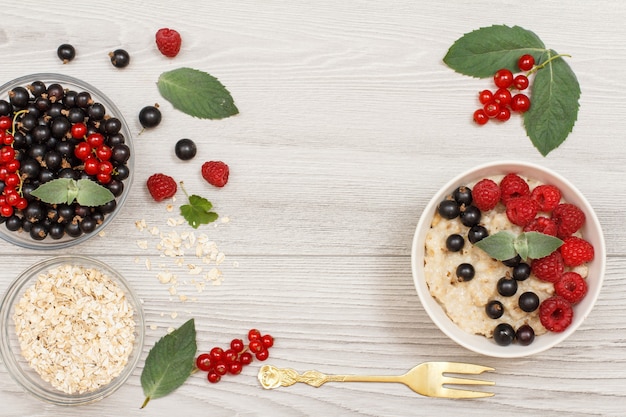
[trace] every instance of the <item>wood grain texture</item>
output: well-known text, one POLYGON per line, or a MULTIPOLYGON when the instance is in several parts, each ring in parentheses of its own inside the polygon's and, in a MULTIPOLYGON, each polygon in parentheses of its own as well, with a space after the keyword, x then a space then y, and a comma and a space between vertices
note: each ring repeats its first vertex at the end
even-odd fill
MULTIPOLYGON (((589 4, 529 1, 518 14, 519 3, 463 0, 445 3, 399 0, 394 2, 342 1, 231 1, 162 3, 113 0, 107 3, 56 4, 40 1, 14 4, 4 9, 0 31, 1 83, 33 72, 57 72, 82 78, 113 98, 131 127, 137 160, 132 196, 103 237, 94 237, 76 250, 103 259, 126 275, 143 300, 148 324, 145 352, 167 329, 195 316, 200 350, 225 344, 254 326, 277 337, 270 363, 303 371, 313 368, 328 373, 399 373, 424 360, 461 360, 495 367, 496 397, 475 401, 454 401, 421 397, 402 386, 379 384, 327 384, 320 388, 295 386, 274 391, 262 391, 255 378, 256 366, 251 366, 241 375, 211 386, 198 374, 173 394, 139 411, 142 398, 139 376, 144 361, 120 391, 96 404, 78 408, 61 408, 41 403, 23 392, 0 365, 0 415, 9 417, 101 415, 167 416, 183 412, 190 416, 370 416, 523 414, 549 416, 621 416, 626 408, 626 316, 623 272, 626 268, 626 228, 624 224, 626 157, 622 137, 626 127, 626 86, 620 77, 626 64, 626 4, 611 0, 601 0, 589 4), (419 216, 433 194, 453 176, 473 165, 503 158, 539 163, 562 174, 586 195, 603 225, 608 253, 606 280, 595 309, 576 333, 558 347, 529 358, 510 360, 482 357, 456 345, 437 329, 422 308, 413 286, 410 265, 411 241, 419 216), (471 29, 501 23, 533 29, 549 47, 572 55, 570 62, 582 86, 581 109, 573 132, 562 146, 544 159, 531 145, 518 119, 479 128, 471 124, 475 93, 489 84, 454 73, 440 61, 453 41, 471 29), (176 268, 154 248, 155 238, 133 227, 138 219, 167 232, 167 219, 175 215, 151 200, 144 186, 147 177, 158 170, 185 182, 187 191, 209 197, 220 215, 231 219, 198 229, 214 240, 227 259, 220 265, 224 282, 198 291, 187 272, 176 268), (177 112, 159 96, 155 84, 161 72, 184 66, 195 67, 215 75, 231 92, 241 114, 218 122, 194 119, 177 112), (159 27, 178 28, 185 41, 177 58, 167 60, 154 49, 153 35, 159 27), (208 186, 199 175, 200 162, 214 159, 226 161, 232 169, 229 184, 221 190, 208 186), (160 127, 141 133, 137 115, 141 107, 158 102, 164 113, 160 127), (197 158, 184 163, 175 159, 173 144, 182 137, 194 138, 199 147, 197 158), (176 297, 155 277, 162 264, 176 271, 181 281, 176 297), (131 52, 131 66, 119 71, 110 64, 106 53, 120 46, 131 52), (56 58, 56 47, 65 41, 77 46, 77 58, 65 66, 56 58), (148 240, 151 249, 140 249, 137 240, 148 240), (191 297, 186 303, 179 300, 180 293, 191 297)), ((68 251, 36 252, 0 242, 0 293, 4 291, 17 273, 39 259, 68 251)))

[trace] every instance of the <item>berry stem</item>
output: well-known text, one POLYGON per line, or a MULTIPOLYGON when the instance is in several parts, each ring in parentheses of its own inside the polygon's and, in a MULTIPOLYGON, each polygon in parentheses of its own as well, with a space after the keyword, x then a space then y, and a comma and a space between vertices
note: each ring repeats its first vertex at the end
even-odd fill
POLYGON ((527 77, 541 69, 551 62, 559 58, 566 57, 572 58, 571 57, 571 55, 567 54, 558 54, 553 56, 552 56, 544 62, 539 65, 535 66, 535 67, 528 71, 526 75, 527 77))
POLYGON ((189 196, 184 186, 184 182, 182 181, 179 182, 182 190, 186 197, 189 199, 189 196))
POLYGON ((22 110, 21 110, 15 113, 14 114, 13 118, 12 123, 11 135, 14 135, 16 130, 17 118, 22 114, 28 113, 28 110, 26 109, 22 110))

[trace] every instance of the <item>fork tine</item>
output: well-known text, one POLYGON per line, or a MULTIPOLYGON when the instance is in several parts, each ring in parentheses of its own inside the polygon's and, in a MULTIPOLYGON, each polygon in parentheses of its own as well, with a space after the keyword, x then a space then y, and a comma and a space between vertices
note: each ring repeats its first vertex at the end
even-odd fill
POLYGON ((491 385, 491 386, 495 385, 495 382, 482 380, 464 378, 448 377, 444 376, 442 379, 442 384, 466 385, 491 385))
POLYGON ((491 392, 476 391, 459 389, 443 388, 443 387, 439 389, 440 398, 441 397, 457 399, 464 399, 481 398, 490 397, 495 395, 495 393, 491 392))
POLYGON ((496 369, 489 367, 485 366, 466 363, 456 362, 436 362, 437 366, 442 373, 474 374, 476 375, 488 371, 493 371, 496 369))

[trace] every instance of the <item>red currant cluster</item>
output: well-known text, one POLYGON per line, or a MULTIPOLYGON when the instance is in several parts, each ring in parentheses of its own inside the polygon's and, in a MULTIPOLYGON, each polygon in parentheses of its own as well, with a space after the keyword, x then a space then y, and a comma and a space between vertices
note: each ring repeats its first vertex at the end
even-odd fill
POLYGON ((248 333, 248 340, 249 342, 247 347, 242 339, 233 339, 230 344, 230 348, 225 350, 220 347, 214 347, 207 353, 200 354, 196 359, 196 366, 199 370, 207 372, 207 378, 209 382, 216 383, 220 381, 222 376, 227 374, 231 374, 235 375, 241 373, 244 366, 249 365, 255 356, 258 361, 265 361, 269 356, 269 348, 273 346, 274 340, 272 336, 268 334, 263 335, 256 329, 251 329, 248 333))
POLYGON ((107 184, 111 181, 114 167, 110 160, 112 155, 112 149, 105 144, 105 139, 103 135, 99 133, 92 133, 87 136, 87 126, 83 123, 74 123, 71 128, 71 134, 74 139, 86 139, 77 144, 74 149, 74 155, 84 163, 84 171, 86 174, 96 176, 97 180, 102 184, 107 184))
MULTIPOLYGON (((484 106, 475 111, 473 115, 474 121, 480 125, 484 125, 492 118, 502 121, 507 121, 511 116, 511 111, 521 113, 527 111, 530 107, 531 103, 529 97, 521 91, 526 90, 529 85, 529 80, 527 75, 523 74, 514 75, 509 69, 504 68, 498 70, 494 76, 494 82, 497 88, 495 92, 488 90, 484 90, 479 93, 479 102, 484 106), (520 91, 514 94, 513 90, 520 91)), ((534 65, 534 57, 528 54, 524 54, 518 60, 518 68, 522 71, 530 71, 534 65)))
POLYGON ((13 147, 14 138, 11 130, 13 122, 11 118, 7 116, 0 116, 0 181, 4 183, 0 197, 0 215, 4 217, 9 217, 13 215, 15 209, 23 210, 27 207, 28 203, 26 199, 21 195, 21 179, 19 171, 20 166, 20 162, 16 157, 16 153, 13 147))

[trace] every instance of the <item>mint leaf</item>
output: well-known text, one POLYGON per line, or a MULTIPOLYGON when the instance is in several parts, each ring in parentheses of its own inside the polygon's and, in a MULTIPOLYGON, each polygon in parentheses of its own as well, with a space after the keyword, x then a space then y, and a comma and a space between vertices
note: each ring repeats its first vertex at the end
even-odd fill
POLYGON ((531 86, 531 107, 524 115, 524 123, 527 134, 536 148, 544 156, 564 142, 571 131, 577 119, 581 90, 577 79, 570 67, 561 56, 553 59, 557 54, 554 50, 549 50, 545 56, 544 62, 548 61, 546 66, 537 71, 531 86))
POLYGON ((513 258, 515 257, 517 253, 514 246, 514 242, 516 238, 514 234, 506 231, 502 231, 495 234, 491 235, 473 244, 483 250, 493 258, 501 261, 513 258))
POLYGON ((157 86, 161 95, 177 109, 194 117, 209 119, 222 119, 239 113, 228 90, 220 83, 218 79, 202 71, 190 68, 181 68, 162 73, 158 79, 157 86))
POLYGON ((141 408, 145 407, 151 399, 163 397, 181 386, 193 372, 195 365, 195 356, 197 349, 195 324, 194 319, 190 319, 177 329, 161 338, 148 353, 140 379, 144 394, 146 398, 141 408))
POLYGON ((189 204, 180 206, 180 210, 181 214, 193 228, 197 228, 202 224, 207 224, 217 220, 218 214, 211 211, 212 205, 207 199, 196 195, 188 196, 189 204))
POLYGON ((558 238, 538 232, 527 232, 523 233, 528 244, 528 258, 535 259, 539 259, 549 255, 563 244, 562 240, 558 238))
POLYGON ((115 198, 111 191, 105 187, 89 179, 81 179, 77 181, 73 179, 59 178, 47 182, 41 185, 30 193, 45 203, 54 204, 59 204, 64 203, 71 204, 76 200, 79 204, 90 207, 100 206, 114 199, 115 198))
POLYGON ((529 244, 526 233, 522 233, 514 239, 513 245, 515 250, 520 256, 524 261, 528 258, 529 248, 529 244))
POLYGON ((484 27, 466 34, 454 42, 443 59, 444 63, 457 72, 466 75, 479 78, 493 77, 494 73, 501 68, 507 68, 517 73, 517 61, 521 55, 526 54, 534 55, 536 61, 546 50, 545 45, 535 33, 517 26, 495 25, 488 27, 484 27))

